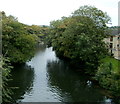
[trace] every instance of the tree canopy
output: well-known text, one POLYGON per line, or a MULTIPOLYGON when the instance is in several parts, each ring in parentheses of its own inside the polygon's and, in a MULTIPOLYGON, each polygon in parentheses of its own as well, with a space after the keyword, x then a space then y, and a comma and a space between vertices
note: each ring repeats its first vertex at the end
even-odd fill
POLYGON ((35 25, 29 26, 19 22, 16 17, 9 15, 11 16, 6 16, 5 12, 2 12, 2 40, 3 40, 2 44, 3 42, 2 46, 3 44, 2 50, 3 56, 8 57, 12 63, 23 63, 31 59, 34 54, 36 44, 39 40, 43 40, 42 37, 45 36, 45 32, 44 29, 48 28, 46 27, 42 27, 35 25))
MULTIPOLYGON (((107 26, 110 20, 110 18, 107 14, 96 8, 91 6, 82 6, 71 15, 73 16, 68 17, 64 17, 60 20, 52 21, 50 27, 51 25, 51 33, 49 36, 50 38, 48 43, 52 45, 56 53, 59 57, 63 57, 68 59, 73 60, 78 63, 83 63, 90 66, 95 67, 99 65, 99 62, 101 58, 105 57, 106 53, 107 55, 107 50, 103 40, 106 36, 108 27, 107 26)), ((93 70, 90 72, 94 72, 93 70)))

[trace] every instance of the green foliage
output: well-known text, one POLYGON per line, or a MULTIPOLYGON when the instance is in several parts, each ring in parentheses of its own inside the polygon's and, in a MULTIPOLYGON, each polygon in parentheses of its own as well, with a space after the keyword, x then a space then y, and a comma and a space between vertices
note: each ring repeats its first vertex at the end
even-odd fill
POLYGON ((102 87, 110 91, 112 96, 118 100, 118 99, 120 96, 119 91, 120 93, 120 74, 119 65, 120 61, 115 59, 111 57, 107 57, 103 59, 102 58, 101 63, 102 63, 98 69, 98 71, 96 73, 95 78, 99 83, 102 87))
POLYGON ((11 88, 9 88, 7 83, 9 83, 7 82, 11 80, 9 79, 10 75, 10 71, 12 67, 10 64, 10 63, 9 59, 8 59, 1 57, 0 64, 0 69, 2 72, 2 74, 0 74, 1 75, 3 76, 1 76, 2 82, 1 86, 2 84, 1 88, 2 86, 2 96, 1 94, 2 98, 2 102, 11 102, 12 100, 13 99, 9 96, 12 94, 11 88))
POLYGON ((9 82, 10 72, 11 67, 10 63, 24 63, 32 58, 33 54, 34 55, 36 43, 38 42, 38 36, 35 34, 31 34, 28 31, 29 26, 26 25, 19 22, 18 22, 17 18, 16 18, 12 16, 6 16, 5 12, 2 12, 2 53, 5 58, 4 57, 1 61, 0 59, 0 66, 2 70, 2 94, 3 102, 13 102, 11 96, 12 92, 11 88, 9 88, 7 83, 9 82))
POLYGON ((3 54, 5 57, 9 57, 10 61, 13 63, 22 63, 26 62, 26 61, 31 59, 31 57, 35 54, 33 54, 35 49, 35 45, 37 42, 37 36, 36 36, 32 34, 32 35, 28 33, 27 29, 24 28, 27 27, 27 26, 17 21, 17 19, 12 16, 6 16, 4 12, 1 14, 3 14, 2 19, 3 17, 3 30, 2 32, 3 36, 2 34, 3 46, 3 54))
POLYGON ((15 41, 14 45, 11 45, 11 47, 8 47, 13 50, 8 50, 9 55, 7 56, 10 58, 11 62, 17 63, 15 62, 22 63, 23 63, 31 59, 34 54, 34 51, 32 50, 35 50, 35 42, 36 44, 35 39, 33 36, 34 35, 23 35, 25 34, 21 35, 20 34, 19 38, 16 38, 15 41))
POLYGON ((120 73, 119 66, 120 68, 119 64, 120 66, 120 61, 112 57, 107 57, 101 60, 102 63, 112 63, 113 70, 111 70, 115 73, 120 73))
POLYGON ((45 41, 46 41, 46 37, 47 37, 49 31, 49 27, 47 26, 41 26, 33 25, 31 26, 25 26, 25 28, 29 34, 34 34, 39 38, 38 42, 45 41))
POLYGON ((111 63, 103 63, 105 64, 101 64, 95 76, 95 78, 99 83, 102 87, 112 92, 111 93, 116 99, 116 97, 119 98, 120 96, 119 91, 120 93, 120 73, 114 73, 113 64, 111 63))
POLYGON ((105 28, 106 26, 107 23, 108 25, 111 21, 110 17, 107 15, 107 13, 100 10, 93 6, 84 5, 86 6, 82 6, 77 10, 73 13, 73 16, 83 16, 91 18, 98 27, 105 28))
POLYGON ((107 17, 107 14, 98 9, 94 7, 88 6, 84 6, 74 12, 72 16, 68 17, 64 17, 60 20, 54 21, 51 22, 51 29, 49 37, 48 45, 52 45, 57 55, 57 56, 67 58, 74 61, 77 60, 79 64, 81 62, 92 67, 91 70, 85 70, 89 73, 95 73, 95 69, 98 69, 96 68, 99 64, 101 59, 107 54, 107 50, 104 42, 103 41, 103 40, 106 36, 107 32, 107 28, 108 28, 106 24, 108 23, 110 19, 108 15, 107 17))

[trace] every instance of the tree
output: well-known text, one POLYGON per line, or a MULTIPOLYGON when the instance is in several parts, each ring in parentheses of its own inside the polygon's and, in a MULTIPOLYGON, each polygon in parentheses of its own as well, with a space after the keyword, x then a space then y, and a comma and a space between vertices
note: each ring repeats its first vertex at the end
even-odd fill
POLYGON ((107 50, 103 41, 103 40, 106 36, 108 27, 107 28, 107 23, 108 23, 110 19, 108 15, 107 17, 107 14, 98 9, 94 7, 88 6, 84 6, 82 7, 81 7, 73 13, 73 15, 67 18, 67 16, 65 19, 65 17, 60 20, 54 21, 51 24, 51 41, 53 48, 59 57, 63 57, 71 60, 78 63, 83 63, 88 66, 91 66, 92 68, 86 71, 90 73, 95 73, 95 69, 98 69, 96 68, 99 64, 101 59, 107 54, 107 50))
POLYGON ((106 25, 110 23, 111 22, 111 18, 107 15, 107 13, 100 10, 93 6, 84 5, 86 6, 81 6, 78 10, 74 11, 73 16, 82 16, 91 18, 97 26, 102 28, 106 28, 106 25))
POLYGON ((3 27, 2 35, 3 45, 3 52, 2 50, 3 56, 8 57, 9 57, 9 58, 12 64, 13 63, 23 63, 31 59, 31 57, 35 54, 33 54, 35 49, 35 45, 37 41, 35 40, 37 40, 37 36, 29 34, 25 28, 27 26, 19 22, 18 21, 15 17, 11 16, 6 16, 4 12, 2 12, 3 16, 2 15, 3 27))

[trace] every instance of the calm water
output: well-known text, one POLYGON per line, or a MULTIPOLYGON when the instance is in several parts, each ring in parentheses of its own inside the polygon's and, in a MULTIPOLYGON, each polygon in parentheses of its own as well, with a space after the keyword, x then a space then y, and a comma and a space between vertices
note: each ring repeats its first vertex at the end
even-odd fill
POLYGON ((40 47, 40 48, 32 59, 32 60, 28 62, 24 65, 18 66, 14 68, 16 69, 12 71, 12 77, 10 77, 14 80, 10 82, 10 86, 14 86, 19 87, 19 88, 12 90, 14 91, 14 95, 12 97, 15 101, 26 102, 101 102, 108 102, 112 101, 105 96, 105 91, 98 86, 91 82, 87 77, 87 76, 82 75, 70 69, 68 65, 64 62, 58 59, 55 55, 54 51, 52 51, 52 48, 45 48, 44 46, 40 47))

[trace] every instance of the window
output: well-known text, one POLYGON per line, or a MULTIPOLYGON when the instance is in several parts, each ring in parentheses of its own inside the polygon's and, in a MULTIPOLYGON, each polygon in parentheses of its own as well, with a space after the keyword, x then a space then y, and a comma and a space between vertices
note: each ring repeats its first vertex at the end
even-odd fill
POLYGON ((110 48, 114 47, 113 46, 112 42, 111 44, 110 42, 110 48))
POLYGON ((118 49, 120 45, 118 43, 117 45, 118 49))
POLYGON ((114 55, 111 49, 111 56, 113 56, 114 55))
POLYGON ((120 39, 120 36, 118 36, 118 39, 120 39))
POLYGON ((111 36, 110 39, 110 41, 113 41, 113 36, 111 36))

